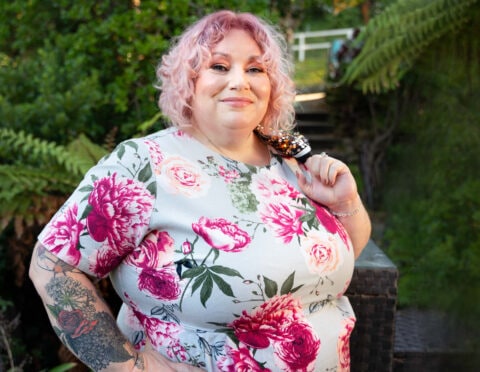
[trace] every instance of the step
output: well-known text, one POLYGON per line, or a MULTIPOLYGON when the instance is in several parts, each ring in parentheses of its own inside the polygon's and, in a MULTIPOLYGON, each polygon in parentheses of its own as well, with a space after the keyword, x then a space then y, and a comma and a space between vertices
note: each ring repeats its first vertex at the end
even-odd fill
POLYGON ((393 372, 428 371, 442 372, 453 371, 477 371, 479 360, 472 357, 471 353, 467 352, 468 332, 462 331, 444 314, 438 311, 410 309, 397 310, 395 324, 394 363, 393 372))
POLYGON ((305 135, 308 133, 334 133, 335 129, 335 128, 331 123, 324 121, 315 121, 297 120, 297 127, 300 132, 305 135))

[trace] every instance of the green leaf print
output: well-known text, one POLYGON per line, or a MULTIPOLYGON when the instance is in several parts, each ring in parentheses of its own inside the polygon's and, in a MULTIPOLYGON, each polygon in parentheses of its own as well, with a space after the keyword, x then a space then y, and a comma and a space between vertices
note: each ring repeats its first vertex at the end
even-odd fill
POLYGON ((87 205, 84 210, 80 219, 82 220, 86 218, 93 208, 92 205, 88 204, 87 205))
POLYGON ((257 210, 258 202, 255 196, 251 191, 249 187, 250 185, 250 177, 238 179, 228 185, 229 190, 231 199, 233 204, 239 211, 247 213, 250 212, 254 212, 257 210))
POLYGON ((235 276, 239 277, 243 279, 242 275, 237 271, 237 270, 223 266, 217 265, 209 268, 212 271, 218 274, 221 274, 229 276, 235 276))
POLYGON ((127 146, 128 146, 132 147, 136 152, 138 149, 138 144, 134 141, 127 141, 123 143, 127 146))
POLYGON ((215 284, 222 293, 230 297, 235 297, 232 288, 220 275, 224 275, 232 277, 238 277, 243 278, 239 272, 230 268, 218 265, 213 266, 209 268, 203 265, 201 266, 197 266, 187 270, 183 273, 182 278, 183 279, 189 278, 190 279, 185 288, 180 301, 180 308, 187 287, 193 282, 191 290, 192 295, 199 289, 201 288, 200 293, 200 298, 201 302, 204 307, 209 298, 211 297, 214 285, 215 284))
POLYGON ((198 267, 194 267, 185 271, 182 276, 182 279, 187 278, 193 278, 202 274, 207 268, 204 266, 196 266, 198 267))
POLYGON ((265 293, 268 298, 272 298, 273 297, 277 294, 278 286, 276 282, 264 276, 263 278, 265 287, 265 293))
POLYGON ((153 195, 156 195, 157 185, 155 181, 153 182, 152 182, 147 186, 147 190, 153 195))
POLYGON ((204 273, 196 278, 195 278, 194 282, 192 286, 192 294, 200 287, 207 278, 208 277, 208 273, 206 272, 204 273))
POLYGON ((211 297, 213 286, 213 281, 211 277, 211 275, 207 275, 206 279, 205 279, 202 287, 200 293, 200 300, 203 306, 206 308, 206 301, 211 297))
POLYGON ((226 295, 232 297, 234 297, 234 294, 232 289, 230 285, 223 279, 219 276, 213 273, 211 273, 211 276, 213 280, 220 290, 226 295))
POLYGON ((86 185, 88 186, 84 186, 79 189, 79 191, 83 192, 87 192, 89 193, 93 191, 93 186, 91 185, 86 185))
POLYGON ((150 165, 151 164, 147 162, 147 164, 141 170, 138 175, 138 180, 146 183, 152 176, 152 170, 150 165))
POLYGON ((125 153, 125 147, 123 143, 118 146, 117 155, 120 160, 122 159, 125 153))
POLYGON ((282 285, 280 294, 283 295, 290 293, 293 287, 294 281, 295 272, 291 272, 293 273, 289 275, 282 285))

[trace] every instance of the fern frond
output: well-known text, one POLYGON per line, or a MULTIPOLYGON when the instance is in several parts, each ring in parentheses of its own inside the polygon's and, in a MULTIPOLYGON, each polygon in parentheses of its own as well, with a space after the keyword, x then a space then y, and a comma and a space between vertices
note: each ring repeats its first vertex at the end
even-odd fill
POLYGON ((361 52, 348 67, 342 83, 351 84, 358 83, 364 92, 379 93, 395 88, 401 78, 414 64, 419 55, 435 40, 450 32, 456 31, 471 19, 472 11, 475 5, 480 0, 400 0, 388 7, 384 12, 372 19, 359 36, 359 41, 364 43, 361 52))
POLYGON ((67 149, 70 154, 76 154, 77 158, 77 165, 82 169, 81 173, 83 174, 97 162, 101 158, 109 152, 104 148, 91 142, 84 134, 80 134, 75 140, 68 144, 67 149))
POLYGON ((3 153, 3 157, 11 160, 16 163, 29 164, 41 164, 56 165, 67 170, 75 175, 81 175, 86 172, 92 163, 78 154, 69 150, 63 146, 33 137, 31 134, 27 134, 22 131, 18 132, 5 128, 0 128, 0 147, 3 153), (18 158, 13 158, 13 154, 17 154, 18 158))
POLYGON ((16 165, 12 165, 0 164, 0 201, 13 197, 18 194, 26 194, 26 193, 43 195, 50 193, 57 193, 71 192, 80 180, 80 176, 72 177, 72 174, 65 170, 63 172, 56 170, 54 171, 46 167, 42 168, 36 168, 25 166, 20 167, 16 165))
POLYGON ((23 132, 16 132, 0 127, 0 233, 11 221, 15 221, 15 229, 19 234, 19 229, 34 223, 41 223, 51 211, 52 200, 64 199, 72 192, 88 169, 92 167, 100 158, 106 154, 106 150, 90 142, 87 137, 81 136, 66 147, 36 138, 23 132))

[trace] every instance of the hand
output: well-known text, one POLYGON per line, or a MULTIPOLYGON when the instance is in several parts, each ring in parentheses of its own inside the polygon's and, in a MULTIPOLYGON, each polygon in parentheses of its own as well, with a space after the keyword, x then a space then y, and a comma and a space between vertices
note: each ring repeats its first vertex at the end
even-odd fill
POLYGON ((323 154, 313 156, 308 159, 303 167, 309 174, 309 179, 303 174, 297 174, 299 185, 303 192, 310 198, 334 211, 341 212, 347 212, 357 207, 355 204, 358 203, 358 194, 356 182, 350 170, 346 164, 339 160, 323 154))

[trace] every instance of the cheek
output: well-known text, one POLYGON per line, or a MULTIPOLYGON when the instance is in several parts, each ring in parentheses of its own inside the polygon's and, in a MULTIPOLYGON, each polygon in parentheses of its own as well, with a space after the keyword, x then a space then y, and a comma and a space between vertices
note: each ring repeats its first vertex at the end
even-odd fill
POLYGON ((269 79, 265 79, 265 80, 258 82, 257 87, 257 94, 260 98, 261 97, 266 100, 269 100, 271 95, 271 86, 270 81, 269 79))
POLYGON ((207 73, 202 73, 199 77, 195 84, 195 89, 194 94, 198 96, 202 95, 203 96, 211 96, 217 94, 222 88, 223 84, 222 80, 217 77, 207 73))

